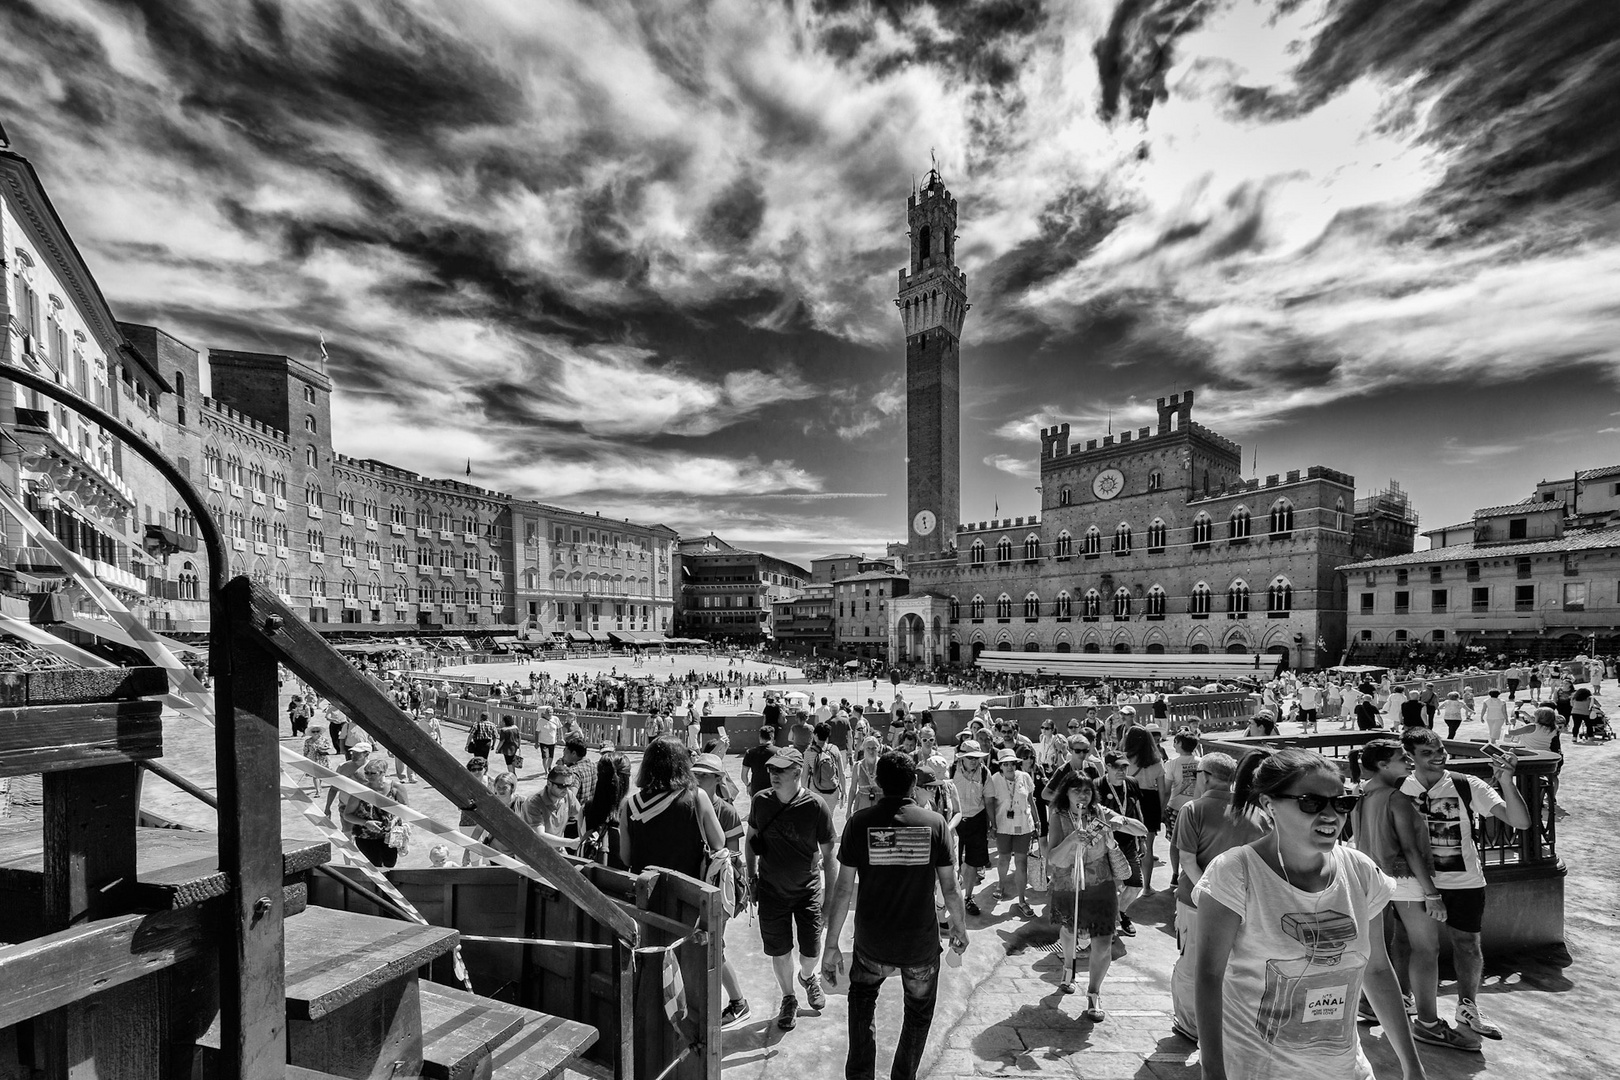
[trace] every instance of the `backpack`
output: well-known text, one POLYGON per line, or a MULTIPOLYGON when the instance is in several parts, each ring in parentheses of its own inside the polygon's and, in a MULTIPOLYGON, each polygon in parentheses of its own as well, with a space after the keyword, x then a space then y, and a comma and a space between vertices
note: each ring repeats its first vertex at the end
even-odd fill
POLYGON ((812 779, 813 785, 818 792, 825 794, 835 792, 842 787, 842 771, 839 767, 836 750, 829 746, 824 746, 818 751, 817 760, 812 779))

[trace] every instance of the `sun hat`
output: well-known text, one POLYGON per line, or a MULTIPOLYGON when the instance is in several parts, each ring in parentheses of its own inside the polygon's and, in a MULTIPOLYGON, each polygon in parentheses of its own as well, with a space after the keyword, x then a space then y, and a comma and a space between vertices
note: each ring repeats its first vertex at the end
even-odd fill
POLYGON ((957 756, 964 757, 987 758, 989 754, 982 750, 978 742, 970 739, 963 742, 959 748, 957 756))
POLYGON ((693 772, 701 772, 716 775, 724 775, 724 768, 719 755, 711 753, 699 754, 693 761, 691 767, 693 772))
POLYGON ((1013 750, 1004 748, 998 752, 996 759, 998 765, 1010 762, 1016 764, 1019 760, 1017 755, 1013 750))

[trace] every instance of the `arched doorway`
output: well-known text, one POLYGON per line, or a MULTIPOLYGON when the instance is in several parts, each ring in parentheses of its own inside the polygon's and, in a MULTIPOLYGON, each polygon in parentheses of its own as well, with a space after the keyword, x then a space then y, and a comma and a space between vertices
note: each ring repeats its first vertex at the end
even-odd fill
POLYGON ((1024 647, 1024 651, 1031 653, 1038 652, 1040 651, 1039 643, 1035 641, 1028 641, 1024 647))
POLYGON ((1234 654, 1241 655, 1248 654, 1249 651, 1245 643, 1239 642, 1233 642, 1228 644, 1225 650, 1226 654, 1234 654))
POLYGON ((1291 655, 1287 646, 1275 645, 1267 649, 1267 655, 1278 655, 1281 659, 1281 670, 1288 670, 1290 666, 1289 660, 1291 655))
POLYGON ((1189 647, 1192 654, 1208 654, 1210 651, 1209 645, 1202 642, 1196 642, 1189 647))
POLYGON ((907 662, 924 662, 927 658, 925 652, 925 628, 921 619, 916 613, 908 613, 900 617, 897 630, 899 658, 907 662))
POLYGON ((1156 655, 1161 655, 1165 653, 1165 648, 1163 644, 1159 642, 1152 642, 1147 645, 1145 650, 1147 654, 1156 655))
MULTIPOLYGON (((961 663, 961 642, 953 641, 949 643, 948 650, 949 662, 953 664, 961 663)), ((976 656, 977 650, 974 651, 976 656)))
POLYGON ((971 656, 975 662, 979 656, 984 650, 984 643, 976 641, 972 643, 971 650, 971 656))
POLYGON ((1069 653, 1072 651, 1071 644, 1067 641, 1062 641, 1057 643, 1055 650, 1058 653, 1069 653))
POLYGON ((1083 648, 1083 652, 1093 654, 1100 653, 1100 646, 1095 642, 1087 642, 1083 648))
POLYGON ((1113 648, 1114 654, 1128 654, 1132 651, 1129 643, 1121 641, 1116 643, 1113 648))
POLYGON ((1011 641, 1004 640, 997 643, 996 650, 1000 652, 1012 652, 1011 641))

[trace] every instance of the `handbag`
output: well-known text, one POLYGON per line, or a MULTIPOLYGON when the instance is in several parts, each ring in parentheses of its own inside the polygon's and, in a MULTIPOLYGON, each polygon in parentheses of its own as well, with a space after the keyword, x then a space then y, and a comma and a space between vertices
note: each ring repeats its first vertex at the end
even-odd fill
POLYGON ((1131 877, 1134 869, 1133 863, 1125 854, 1111 832, 1107 835, 1106 844, 1106 851, 1111 872, 1117 881, 1125 881, 1131 877))
POLYGON ((402 856, 409 853, 412 829, 408 823, 397 821, 386 829, 384 842, 388 847, 397 849, 402 856))

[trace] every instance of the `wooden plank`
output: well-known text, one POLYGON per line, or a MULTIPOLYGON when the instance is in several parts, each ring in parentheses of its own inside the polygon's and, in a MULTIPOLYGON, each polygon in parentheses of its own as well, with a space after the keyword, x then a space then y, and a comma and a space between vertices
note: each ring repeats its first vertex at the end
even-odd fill
POLYGON ((325 1070, 358 1080, 396 1080, 420 1076, 422 1063, 422 1034, 418 979, 413 972, 373 989, 318 1018, 308 1020, 289 1015, 287 1031, 287 1060, 292 1064, 325 1070))
POLYGON ((207 950, 216 921, 209 905, 172 912, 129 915, 97 920, 15 945, 0 946, 0 1029, 169 967, 207 950))
POLYGON ((220 963, 221 1051, 219 1063, 222 1080, 280 1080, 287 1060, 287 1019, 284 1001, 281 809, 279 794, 278 670, 276 661, 243 632, 254 613, 247 599, 248 579, 237 576, 212 596, 210 658, 216 682, 215 756, 219 810, 219 866, 235 883, 229 900, 220 963))
POLYGON ((398 709, 380 687, 364 677, 269 589, 239 577, 226 590, 250 607, 250 614, 241 620, 242 632, 276 659, 291 666, 310 686, 357 718, 365 731, 458 807, 471 812, 476 821, 581 908, 634 945, 641 933, 635 922, 603 897, 568 860, 542 841, 521 818, 465 770, 464 764, 430 738, 426 730, 398 709))
POLYGON ((162 753, 161 702, 140 700, 0 709, 0 777, 97 766, 160 757, 162 753))
POLYGON ((35 706, 98 702, 162 696, 169 690, 168 674, 164 669, 153 666, 135 667, 76 668, 33 671, 11 671, 0 673, 0 706, 35 706))
POLYGON ((460 935, 453 929, 389 920, 313 906, 287 924, 285 993, 287 1016, 298 1019, 316 1019, 418 969, 454 948, 460 935))
POLYGON ((588 1025, 552 1016, 542 1016, 539 1020, 528 1025, 514 1038, 494 1048, 492 1080, 548 1080, 592 1046, 598 1040, 598 1031, 588 1025))
POLYGON ((433 983, 422 983, 420 987, 423 1046, 423 1076, 437 1080, 472 1080, 482 1067, 487 1075, 488 1063, 493 1050, 522 1031, 527 1023, 542 1019, 541 1015, 532 1011, 433 983))

